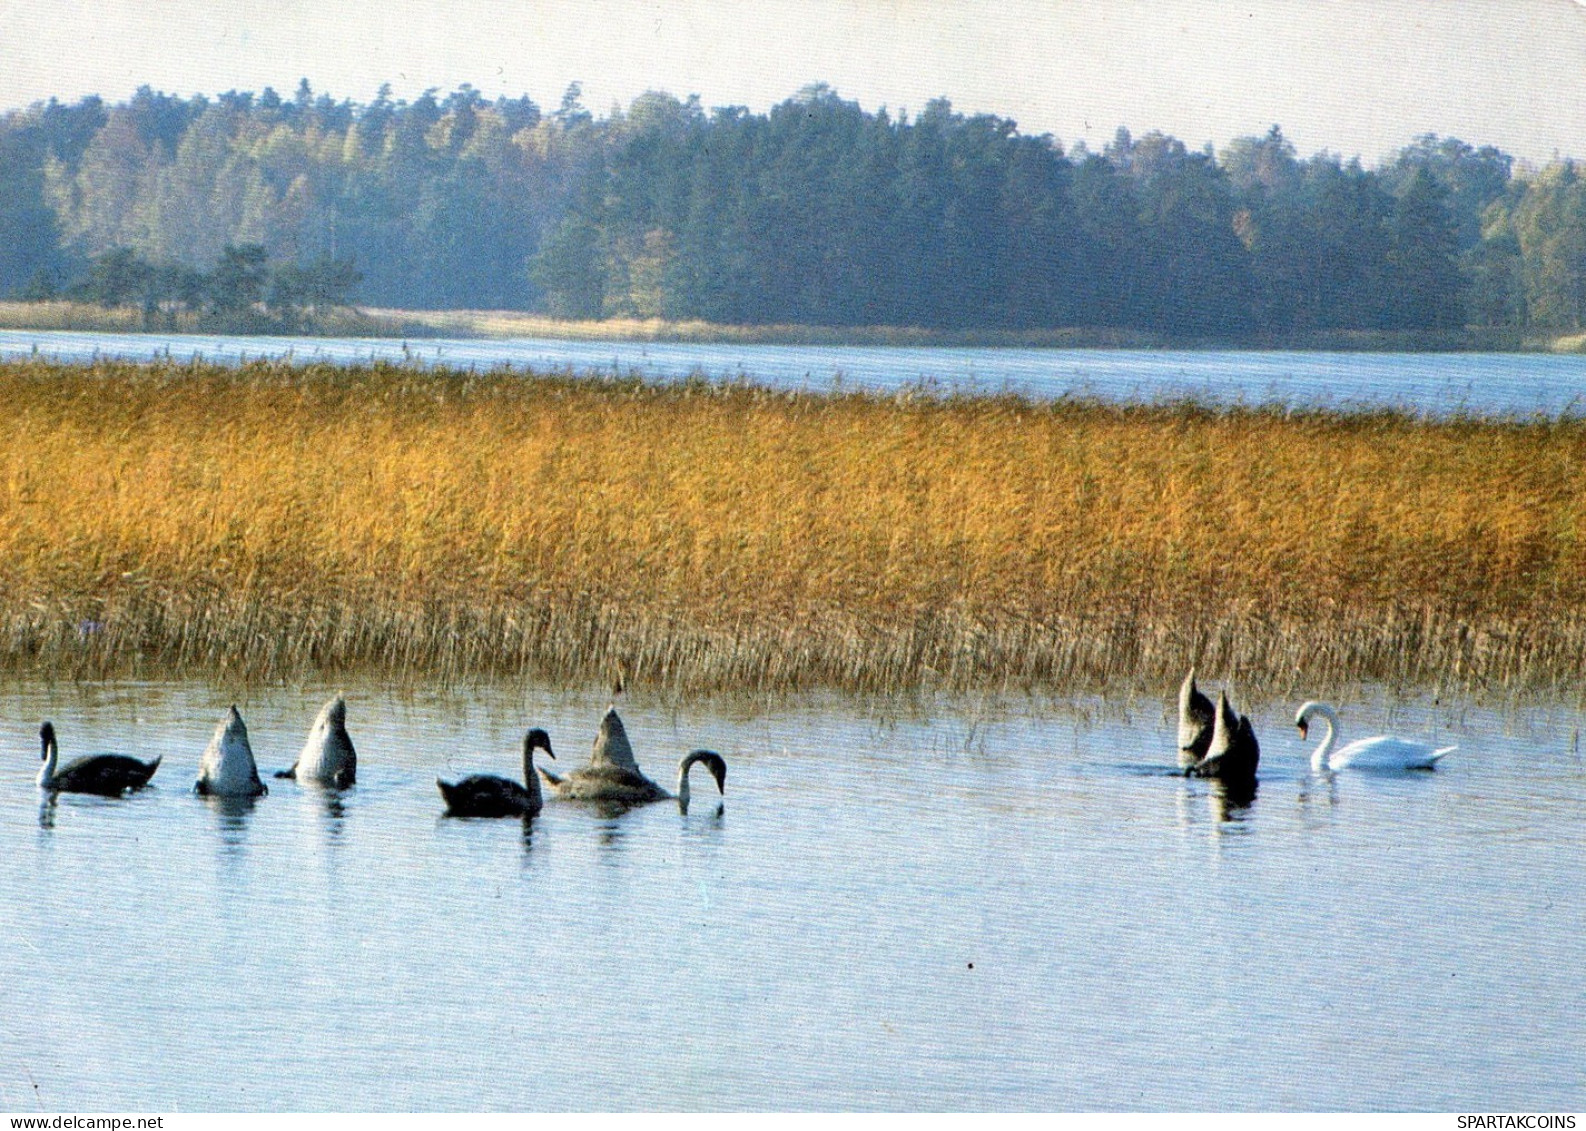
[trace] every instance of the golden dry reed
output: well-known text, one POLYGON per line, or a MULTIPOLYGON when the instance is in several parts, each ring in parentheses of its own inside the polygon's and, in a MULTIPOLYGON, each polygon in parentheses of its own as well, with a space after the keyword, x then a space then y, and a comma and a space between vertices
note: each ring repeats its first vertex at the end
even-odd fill
POLYGON ((583 682, 623 672, 631 684, 681 690, 1049 690, 1175 683, 1187 665, 1277 693, 1369 679, 1463 692, 1574 688, 1586 648, 1586 422, 1427 422, 1402 415, 956 399, 923 395, 795 394, 732 386, 419 371, 403 368, 18 363, 0 368, 0 663, 16 672, 77 677, 174 672, 219 678, 276 679, 366 670, 410 680, 516 676, 583 682))

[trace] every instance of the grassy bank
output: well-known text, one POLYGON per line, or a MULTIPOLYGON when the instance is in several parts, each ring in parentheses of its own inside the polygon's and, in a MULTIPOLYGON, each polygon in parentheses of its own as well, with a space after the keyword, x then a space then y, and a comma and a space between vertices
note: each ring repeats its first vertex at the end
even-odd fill
POLYGON ((107 308, 93 304, 62 301, 38 302, 0 301, 0 329, 62 331, 93 333, 196 333, 309 335, 353 337, 403 337, 404 323, 351 308, 339 308, 307 316, 290 324, 262 314, 242 319, 224 319, 188 311, 144 313, 140 308, 131 306, 107 308))
POLYGON ((1370 678, 1476 691, 1572 686, 1586 653, 1586 423, 1422 422, 1387 413, 1364 415, 832 395, 361 368, 60 366, 18 361, 0 371, 0 665, 63 676, 174 670, 263 679, 360 669, 426 678, 528 674, 562 680, 607 679, 620 668, 634 684, 695 689, 829 687, 887 693, 917 688, 1079 688, 1121 680, 1176 681, 1187 663, 1278 692, 1370 678))
POLYGON ((404 338, 526 338, 789 345, 1140 349, 1183 348, 1405 352, 1586 352, 1586 334, 1562 335, 1502 329, 1429 332, 1319 331, 1273 337, 1178 339, 1151 332, 1102 327, 1029 330, 932 330, 910 327, 831 327, 796 325, 744 326, 705 322, 628 319, 572 321, 515 311, 427 311, 392 309, 338 309, 306 317, 290 329, 263 316, 247 322, 223 322, 189 312, 155 315, 152 327, 136 307, 106 309, 95 305, 65 302, 0 302, 0 329, 65 330, 87 332, 198 332, 404 338))

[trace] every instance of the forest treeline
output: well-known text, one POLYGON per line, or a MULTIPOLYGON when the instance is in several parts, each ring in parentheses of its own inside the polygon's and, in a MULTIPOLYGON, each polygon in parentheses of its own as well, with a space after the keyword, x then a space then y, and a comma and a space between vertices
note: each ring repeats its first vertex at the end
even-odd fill
POLYGON ((1021 133, 1004 117, 962 114, 938 99, 913 116, 867 111, 819 84, 761 114, 651 92, 601 118, 584 109, 576 84, 548 114, 527 98, 488 100, 473 88, 358 104, 315 93, 305 80, 291 99, 270 91, 181 98, 143 89, 125 103, 51 101, 0 116, 0 298, 74 296, 162 309, 293 311, 352 300, 387 308, 532 310, 569 318, 650 317, 723 323, 994 329, 1112 327, 1181 336, 1262 336, 1336 330, 1433 331, 1472 327, 1579 330, 1586 319, 1586 184, 1571 159, 1529 168, 1497 150, 1428 134, 1372 168, 1326 152, 1302 159, 1280 129, 1198 151, 1163 133, 1118 134, 1099 152, 1021 133))

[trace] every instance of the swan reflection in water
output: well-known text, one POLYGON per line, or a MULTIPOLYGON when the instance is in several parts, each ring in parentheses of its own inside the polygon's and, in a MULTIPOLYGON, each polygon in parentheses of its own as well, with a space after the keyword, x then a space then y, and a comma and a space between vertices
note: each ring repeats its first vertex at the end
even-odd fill
POLYGON ((1340 802, 1338 775, 1330 774, 1308 775, 1301 782, 1298 797, 1302 812, 1315 828, 1330 822, 1322 815, 1327 811, 1336 808, 1340 802))
POLYGON ((242 794, 199 794, 200 801, 216 815, 223 848, 229 853, 237 852, 243 847, 249 820, 258 801, 258 795, 242 794))
MULTIPOLYGON (((38 813, 38 825, 41 830, 53 830, 56 826, 63 791, 45 790, 41 792, 38 813)), ((67 802, 68 807, 80 809, 84 808, 103 809, 111 805, 138 804, 137 800, 119 800, 103 796, 86 795, 79 793, 76 800, 67 802)), ((138 795, 140 799, 146 799, 150 793, 157 793, 157 787, 152 790, 147 790, 138 795)))
POLYGON ((326 843, 338 843, 343 836, 347 813, 345 797, 342 787, 306 780, 303 784, 301 803, 309 814, 313 824, 322 829, 326 843))
POLYGON ((1214 780, 1210 794, 1214 814, 1221 823, 1243 822, 1252 814, 1260 783, 1254 779, 1240 780, 1214 780))
POLYGON ((1184 782, 1177 799, 1180 827, 1187 829, 1200 825, 1205 819, 1202 813, 1209 813, 1211 828, 1219 833, 1248 830, 1254 813, 1259 784, 1256 780, 1233 780, 1207 779, 1204 788, 1192 780, 1180 778, 1184 782), (1199 809, 1202 802, 1206 809, 1199 809))

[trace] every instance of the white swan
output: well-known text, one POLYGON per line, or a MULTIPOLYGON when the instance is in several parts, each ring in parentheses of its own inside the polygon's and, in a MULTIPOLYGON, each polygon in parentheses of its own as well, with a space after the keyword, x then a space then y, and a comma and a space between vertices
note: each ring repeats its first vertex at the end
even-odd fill
POLYGON ((669 793, 640 772, 622 722, 614 709, 608 709, 598 729, 589 765, 571 772, 564 777, 553 774, 543 767, 536 767, 541 777, 557 797, 569 800, 594 802, 613 807, 624 808, 674 798, 686 814, 690 801, 689 771, 697 763, 705 765, 723 795, 727 766, 720 754, 707 750, 694 750, 679 761, 676 795, 669 793))
POLYGON ((199 776, 194 787, 196 793, 207 795, 254 797, 267 793, 267 788, 259 777, 244 722, 233 704, 224 720, 219 724, 201 758, 199 776))
POLYGON ((1181 687, 1178 702, 1179 712, 1178 735, 1180 769, 1187 769, 1204 758, 1210 745, 1214 726, 1213 706, 1208 697, 1197 689, 1195 682, 1195 672, 1192 666, 1181 687))
POLYGON ((1438 761, 1455 750, 1458 746, 1434 747, 1429 744, 1392 736, 1382 735, 1359 739, 1334 749, 1339 733, 1338 714, 1330 705, 1316 701, 1307 701, 1297 710, 1296 725, 1302 738, 1307 737, 1310 720, 1314 715, 1324 720, 1328 731, 1311 755, 1312 772, 1350 768, 1403 770, 1420 769, 1432 770, 1438 761))
POLYGON ((316 718, 296 763, 291 769, 277 773, 276 777, 316 782, 342 789, 352 786, 356 778, 356 752, 346 728, 346 705, 343 697, 339 695, 324 706, 316 718))

